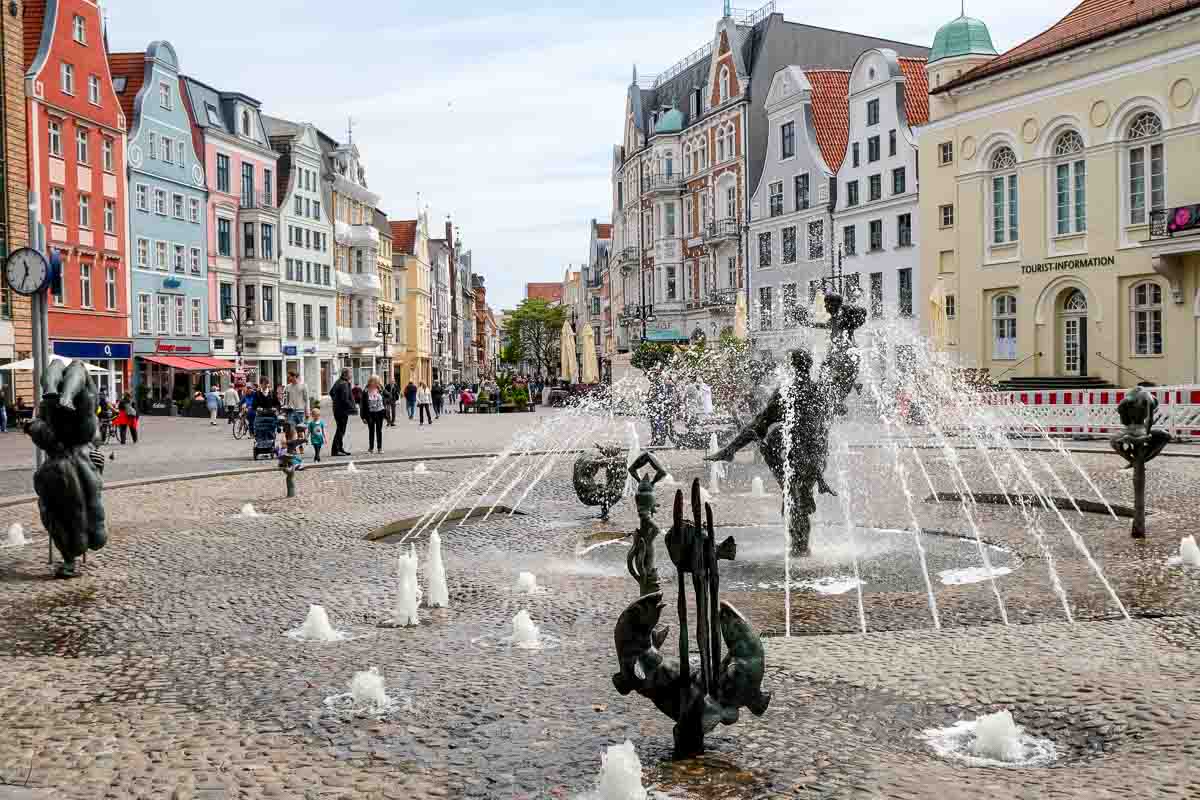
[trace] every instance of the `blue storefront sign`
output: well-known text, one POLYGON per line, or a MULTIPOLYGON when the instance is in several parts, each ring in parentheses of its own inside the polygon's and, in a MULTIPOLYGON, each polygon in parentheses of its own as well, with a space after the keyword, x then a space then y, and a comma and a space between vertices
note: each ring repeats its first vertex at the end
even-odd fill
POLYGON ((54 354, 67 358, 73 358, 99 360, 108 359, 128 359, 131 355, 131 345, 126 343, 87 342, 82 341, 56 341, 51 344, 54 354))
POLYGON ((297 356, 297 345, 284 345, 282 348, 283 354, 286 356, 297 356))

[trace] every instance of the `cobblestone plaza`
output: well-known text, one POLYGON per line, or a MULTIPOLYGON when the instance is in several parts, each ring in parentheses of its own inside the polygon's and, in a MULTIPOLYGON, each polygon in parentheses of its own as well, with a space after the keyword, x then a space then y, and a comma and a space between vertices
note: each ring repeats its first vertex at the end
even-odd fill
MULTIPOLYGON (((25 525, 33 543, 0 550, 0 794, 46 788, 48 797, 245 798, 574 798, 593 788, 604 748, 630 738, 644 762, 646 783, 676 798, 891 797, 1195 797, 1200 790, 1196 571, 1166 563, 1200 512, 1195 492, 1200 465, 1183 447, 1151 465, 1149 540, 1132 542, 1127 519, 1086 511, 1036 512, 983 502, 969 509, 990 552, 1011 571, 995 581, 1010 623, 1006 627, 989 583, 933 584, 942 627, 935 631, 914 551, 900 535, 910 526, 904 495, 891 479, 886 448, 858 447, 840 467, 867 480, 849 498, 858 535, 898 541, 862 562, 864 635, 854 592, 831 595, 798 588, 791 597, 791 638, 785 638, 782 562, 754 561, 754 544, 778 521, 778 497, 749 498, 749 480, 765 469, 739 462, 712 503, 716 522, 747 545, 752 566, 726 566, 722 594, 765 633, 770 709, 708 736, 709 753, 698 761, 670 762, 671 723, 641 698, 614 691, 613 624, 636 593, 618 543, 594 547, 634 530, 636 517, 628 500, 603 524, 574 498, 568 456, 558 460, 513 513, 440 525, 451 591, 449 609, 422 609, 420 628, 380 628, 395 600, 397 541, 369 541, 369 532, 424 512, 488 468, 488 457, 430 461, 424 476, 407 463, 340 465, 298 473, 298 498, 283 500, 283 478, 269 472, 115 488, 106 492, 110 538, 75 581, 53 581, 34 503, 8 505, 5 522, 25 525), (922 731, 1007 707, 1028 731, 1055 741, 1059 757, 1047 767, 971 768, 938 757, 922 739, 922 731), (376 667, 402 706, 383 715, 346 716, 327 706, 357 671, 376 667), (560 646, 535 652, 505 647, 499 640, 523 608, 560 646), (322 643, 288 639, 313 602, 324 606, 347 641, 322 643), (1044 532, 1075 621, 1069 624, 1023 512, 1033 515, 1044 532), (1132 619, 1125 619, 1062 525, 1077 529, 1132 619), (521 570, 534 572, 546 593, 523 596, 512 589, 521 570), (262 516, 240 515, 247 502, 262 516)), ((932 569, 980 566, 971 530, 959 501, 933 501, 922 477, 915 505, 932 569)), ((843 568, 821 554, 844 531, 841 499, 821 498, 812 561, 796 568, 804 577, 837 576, 843 568)), ((1075 456, 1110 503, 1131 504, 1129 474, 1114 455, 1081 453, 1075 456)), ((679 483, 707 475, 698 452, 668 450, 660 455, 679 483)), ((938 492, 955 490, 954 466, 941 452, 924 451, 923 465, 938 492)), ((1095 499, 1083 476, 1053 455, 1031 455, 1054 464, 1066 492, 1095 499)), ((960 449, 957 463, 972 486, 987 487, 989 468, 977 454, 960 449)), ((669 526, 669 489, 659 484, 659 525, 669 526)), ((547 466, 542 455, 514 469, 547 466)), ((512 507, 529 480, 502 502, 512 507)), ((410 540, 422 551, 428 529, 410 540)))

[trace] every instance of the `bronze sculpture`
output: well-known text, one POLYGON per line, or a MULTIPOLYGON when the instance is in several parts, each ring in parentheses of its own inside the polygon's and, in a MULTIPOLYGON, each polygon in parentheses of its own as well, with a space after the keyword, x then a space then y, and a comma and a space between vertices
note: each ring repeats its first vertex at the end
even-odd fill
POLYGON ((1169 432, 1152 427, 1158 422, 1158 400, 1143 387, 1137 387, 1126 394, 1118 405, 1118 413, 1124 428, 1110 438, 1110 446, 1127 461, 1126 469, 1132 469, 1135 501, 1134 505, 1135 511, 1131 529, 1131 538, 1145 538, 1145 465, 1162 451, 1171 438, 1169 432))
POLYGON ((601 506, 601 520, 607 520, 610 508, 623 496, 626 479, 625 470, 625 450, 619 446, 597 444, 598 454, 587 450, 576 459, 573 470, 573 486, 580 501, 587 506, 601 506), (597 482, 597 476, 602 470, 604 474, 603 482, 597 482))
POLYGON ((683 492, 676 491, 673 526, 665 541, 678 577, 679 659, 664 658, 659 650, 669 636, 669 628, 658 624, 664 604, 661 590, 646 594, 630 604, 620 616, 614 631, 619 670, 612 678, 615 687, 623 696, 635 691, 651 700, 659 710, 674 720, 674 757, 685 758, 704 752, 704 736, 720 723, 731 724, 739 720, 741 706, 749 708, 754 715, 764 714, 771 696, 761 688, 765 665, 761 641, 748 622, 731 604, 719 600, 719 560, 733 560, 737 550, 732 536, 716 546, 710 505, 704 504, 705 520, 702 525, 699 480, 693 481, 691 491, 693 521, 683 519, 683 492), (698 671, 690 663, 686 575, 692 575, 700 666, 698 671), (722 660, 721 638, 729 649, 722 660))
POLYGON ((105 511, 103 506, 101 468, 92 457, 92 446, 98 435, 96 387, 83 361, 77 359, 65 365, 60 361, 52 361, 41 374, 42 397, 36 417, 27 428, 28 434, 45 454, 45 459, 34 475, 34 485, 42 523, 64 560, 56 572, 57 577, 69 578, 78 576, 76 560, 88 550, 99 550, 107 541, 105 511))
POLYGON ((765 408, 727 444, 717 452, 706 456, 706 460, 730 461, 738 451, 756 440, 760 451, 785 497, 784 505, 793 555, 809 556, 810 518, 816 509, 813 491, 835 495, 824 479, 829 444, 828 433, 835 417, 846 413, 845 400, 856 385, 860 361, 853 334, 867 319, 863 307, 843 304, 840 295, 830 294, 825 297, 825 308, 829 312, 830 346, 815 383, 810 378, 813 356, 805 350, 792 350, 790 357, 794 380, 775 390, 765 408))
POLYGON ((654 543, 661 532, 652 518, 658 507, 653 487, 668 474, 649 451, 645 451, 628 467, 628 472, 637 482, 635 502, 639 519, 639 527, 634 533, 633 543, 627 558, 627 569, 638 582, 641 596, 658 591, 660 587, 655 561, 654 543), (638 473, 647 464, 654 469, 654 475, 644 476, 638 473))

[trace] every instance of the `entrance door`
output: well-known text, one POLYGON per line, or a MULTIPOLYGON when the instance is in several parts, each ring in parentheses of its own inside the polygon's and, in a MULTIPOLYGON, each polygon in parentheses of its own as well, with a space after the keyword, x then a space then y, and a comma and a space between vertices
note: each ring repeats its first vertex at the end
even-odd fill
POLYGON ((1079 289, 1073 289, 1066 293, 1061 310, 1062 352, 1060 368, 1063 374, 1074 376, 1087 376, 1087 299, 1079 289))

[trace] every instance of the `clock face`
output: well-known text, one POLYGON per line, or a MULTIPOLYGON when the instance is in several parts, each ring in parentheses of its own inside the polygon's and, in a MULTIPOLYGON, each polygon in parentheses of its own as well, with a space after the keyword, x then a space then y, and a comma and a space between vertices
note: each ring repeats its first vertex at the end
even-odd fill
POLYGON ((20 248, 10 255, 4 265, 5 277, 9 286, 20 294, 28 296, 36 293, 45 287, 49 280, 49 266, 46 259, 38 252, 30 248, 20 248))

